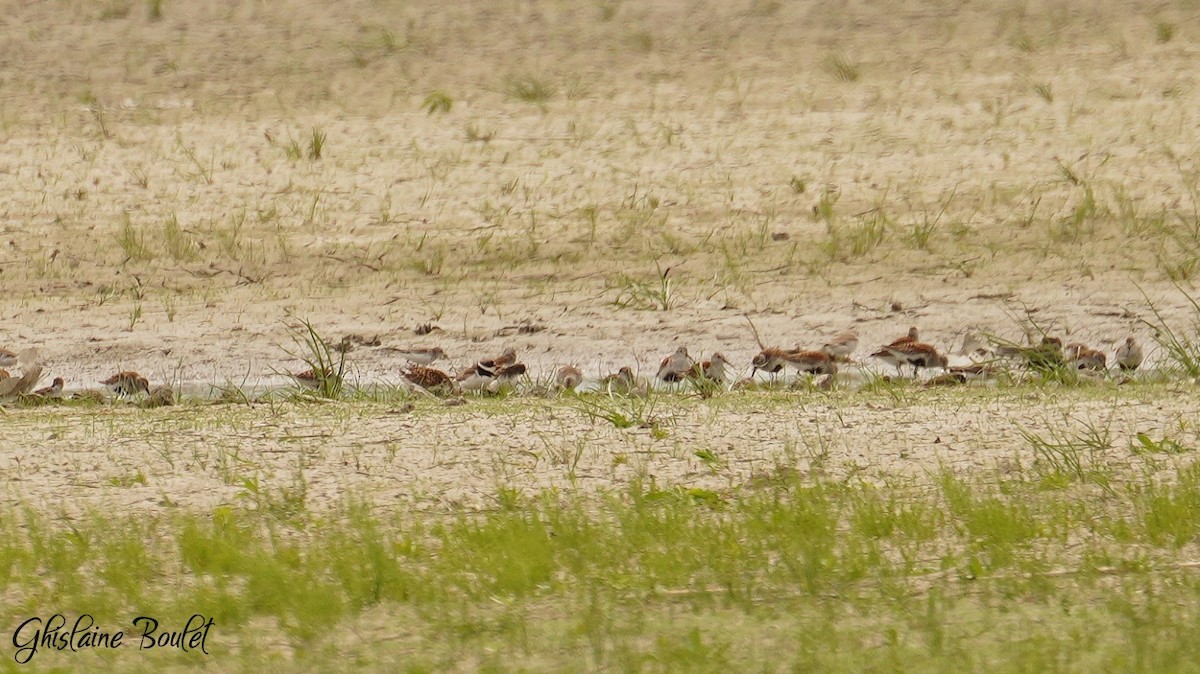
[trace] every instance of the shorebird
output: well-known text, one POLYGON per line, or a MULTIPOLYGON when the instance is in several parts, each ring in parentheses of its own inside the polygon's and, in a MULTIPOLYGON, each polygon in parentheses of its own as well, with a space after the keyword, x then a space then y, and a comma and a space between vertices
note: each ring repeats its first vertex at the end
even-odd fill
POLYGON ((580 369, 570 365, 561 367, 555 372, 554 382, 557 387, 566 390, 573 390, 583 381, 583 375, 580 369))
POLYGON ((1107 369, 1107 356, 1103 352, 1089 347, 1081 343, 1070 343, 1063 349, 1067 361, 1075 368, 1081 370, 1090 370, 1103 371, 1107 369))
POLYGON ((772 375, 778 374, 784 368, 787 363, 787 357, 790 352, 786 350, 775 348, 765 348, 752 359, 752 368, 751 379, 760 370, 772 375))
POLYGON ((884 347, 871 355, 894 365, 899 373, 905 364, 912 365, 914 370, 914 376, 918 375, 920 368, 938 367, 944 369, 948 369, 948 360, 946 356, 941 354, 931 345, 915 341, 904 340, 884 347))
POLYGON ((822 374, 832 375, 837 373, 837 367, 834 357, 825 351, 816 351, 796 350, 787 352, 782 358, 786 363, 794 367, 800 372, 817 375, 822 374))
POLYGON ((479 365, 458 377, 457 383, 461 391, 486 391, 494 393, 512 385, 514 380, 527 372, 527 366, 521 363, 512 363, 489 369, 479 365))
POLYGON ((478 361, 475 368, 480 371, 486 371, 493 375, 497 374, 503 367, 516 363, 516 353, 514 348, 510 347, 505 349, 501 355, 492 359, 478 361))
POLYGON ((677 382, 683 380, 693 368, 695 363, 688 353, 686 347, 680 346, 674 353, 663 359, 656 377, 665 382, 677 382))
POLYGON ((444 359, 448 357, 444 350, 440 347, 434 347, 430 348, 392 349, 390 351, 416 365, 427 366, 440 359, 444 359))
POLYGON ((506 348, 501 355, 494 358, 481 360, 462 370, 457 374, 456 379, 462 390, 478 390, 492 382, 500 371, 507 367, 516 363, 516 353, 514 348, 506 348))
POLYGON ((995 363, 982 362, 984 363, 974 363, 967 365, 951 366, 947 368, 948 373, 962 376, 964 380, 967 380, 991 376, 999 372, 1000 368, 995 363))
POLYGON ((510 363, 498 367, 494 372, 494 378, 498 380, 512 380, 527 373, 527 366, 522 363, 510 363))
POLYGON ((329 370, 326 370, 322 373, 318 374, 315 370, 310 369, 297 374, 293 375, 293 379, 299 384, 307 388, 314 389, 319 387, 322 379, 327 379, 333 376, 329 370))
POLYGON ((627 393, 634 389, 636 385, 636 378, 631 368, 623 365, 617 373, 606 376, 600 382, 601 387, 610 392, 627 393))
POLYGON ((1002 343, 997 346, 996 353, 1002 356, 1019 358, 1024 361, 1026 365, 1036 370, 1050 370, 1063 366, 1066 362, 1064 356, 1063 342, 1059 337, 1044 336, 1038 345, 1030 346, 1021 346, 1008 343, 1002 343))
POLYGON ((19 355, 11 350, 0 348, 0 367, 11 367, 18 364, 19 360, 19 355))
POLYGON ((919 329, 915 326, 910 327, 906 336, 897 339, 886 346, 892 346, 892 347, 907 343, 915 342, 919 342, 919 329))
POLYGON ((725 366, 729 364, 722 353, 717 352, 712 354, 710 359, 694 365, 691 374, 693 378, 700 379, 706 379, 717 382, 726 382, 725 366))
POLYGON ((484 391, 497 392, 506 385, 510 385, 514 379, 527 373, 527 368, 524 364, 515 362, 515 352, 509 348, 502 356, 498 358, 480 362, 460 373, 456 379, 460 389, 464 391, 484 391))
POLYGON ((1037 347, 1024 350, 1021 355, 1030 367, 1041 370, 1050 369, 1064 364, 1063 343, 1060 338, 1045 336, 1037 347))
POLYGON ((11 374, 5 369, 0 369, 0 380, 11 378, 11 374))
POLYGON ((429 392, 453 393, 458 389, 457 384, 449 375, 442 371, 431 367, 416 365, 412 365, 400 372, 405 380, 429 392))
MULTIPOLYGON (((116 374, 100 382, 108 387, 110 391, 119 396, 132 396, 140 392, 149 394, 149 384, 146 378, 133 371, 124 371, 116 374)), ((303 375, 297 375, 297 379, 301 379, 303 375)), ((311 371, 305 374, 311 375, 311 371)))
POLYGON ((1136 370, 1141 364, 1143 360, 1143 353, 1142 349, 1133 336, 1129 336, 1117 349, 1115 355, 1115 360, 1119 368, 1123 371, 1129 371, 1136 370))
POLYGON ((493 382, 495 378, 490 371, 484 370, 480 370, 477 366, 473 366, 457 374, 455 379, 455 383, 458 389, 462 391, 478 391, 483 390, 493 382))
POLYGON ((6 379, 0 380, 0 399, 8 397, 26 394, 35 386, 41 375, 42 365, 35 360, 30 364, 23 364, 24 370, 21 377, 10 377, 6 379))
POLYGON ((142 403, 142 407, 149 408, 154 408, 166 406, 172 406, 176 404, 174 392, 170 386, 164 385, 158 385, 149 394, 148 398, 142 403))
POLYGON ((966 356, 973 359, 994 357, 995 353, 986 341, 976 333, 968 331, 964 336, 962 345, 958 352, 959 355, 966 356))
POLYGON ((57 398, 61 397, 62 391, 65 383, 62 377, 56 377, 50 386, 33 391, 33 395, 49 398, 57 398))
POLYGON ((830 356, 834 361, 845 362, 850 362, 852 354, 857 348, 859 341, 857 333, 853 329, 840 334, 828 343, 824 344, 821 350, 830 356))
POLYGON ((953 386, 963 384, 968 380, 967 376, 961 373, 953 372, 948 372, 932 377, 923 385, 928 388, 940 386, 953 386))

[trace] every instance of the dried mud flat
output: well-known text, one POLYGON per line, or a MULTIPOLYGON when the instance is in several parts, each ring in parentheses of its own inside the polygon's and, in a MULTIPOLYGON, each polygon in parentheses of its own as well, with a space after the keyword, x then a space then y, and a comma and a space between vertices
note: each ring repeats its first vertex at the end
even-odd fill
MULTIPOLYGON (((1192 328, 1188 293, 1200 254, 1196 15, 1187 5, 1007 4, 690 2, 522 3, 482 9, 470 2, 382 8, 376 3, 167 3, 155 18, 139 3, 10 3, 0 52, 5 71, 0 168, 0 347, 36 347, 71 390, 85 389, 121 368, 188 390, 227 384, 279 385, 297 368, 287 327, 305 318, 330 338, 378 335, 385 346, 443 345, 458 366, 513 345, 541 376, 572 362, 594 377, 626 364, 653 364, 680 343, 700 354, 719 350, 744 367, 758 348, 744 315, 776 346, 811 345, 853 326, 866 349, 918 324, 929 341, 953 351, 968 329, 1020 340, 1032 324, 1108 350, 1129 333, 1153 343, 1146 320, 1192 328), (412 329, 428 322, 441 330, 419 338, 412 329)), ((858 471, 873 478, 956 467, 996 470, 1031 457, 1021 432, 1112 424, 1114 461, 1126 456, 1132 435, 1177 426, 1197 410, 1190 382, 1059 390, 906 392, 901 403, 882 394, 732 394, 708 401, 664 400, 666 438, 597 424, 570 401, 513 399, 391 414, 400 403, 13 410, 3 417, 10 499, 67 507, 204 505, 236 499, 249 475, 283 488, 303 469, 310 502, 323 506, 350 492, 441 506, 485 504, 499 486, 585 488, 652 476, 659 482, 726 490, 773 469, 858 471)), ((389 382, 402 364, 383 349, 359 348, 349 356, 356 381, 389 382)))

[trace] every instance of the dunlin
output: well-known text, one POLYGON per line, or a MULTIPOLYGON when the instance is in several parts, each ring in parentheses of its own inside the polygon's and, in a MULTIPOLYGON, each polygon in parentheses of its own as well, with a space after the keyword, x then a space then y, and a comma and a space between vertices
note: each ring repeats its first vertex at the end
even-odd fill
POLYGON ((516 379, 527 374, 527 366, 522 363, 510 363, 497 368, 491 382, 488 383, 486 388, 489 392, 496 393, 513 387, 516 379))
POLYGON ((775 348, 765 348, 752 359, 752 368, 751 379, 757 371, 761 370, 773 375, 777 374, 784 368, 787 363, 787 356, 790 352, 786 350, 775 348))
POLYGON ((131 396, 135 395, 139 392, 149 394, 149 384, 147 379, 136 372, 130 371, 122 371, 100 382, 108 387, 110 391, 119 396, 131 396))
POLYGON ((973 332, 969 332, 964 336, 962 346, 958 352, 960 355, 970 357, 974 359, 994 357, 994 352, 988 345, 986 341, 977 334, 973 332))
POLYGON ((170 386, 160 385, 154 388, 149 394, 148 398, 142 403, 142 407, 153 408, 168 406, 172 406, 176 404, 174 392, 170 386))
POLYGON ((1001 369, 994 363, 985 362, 981 363, 974 363, 967 365, 951 366, 947 369, 950 374, 961 375, 966 380, 989 377, 998 373, 1001 369))
POLYGON ((817 375, 827 374, 832 375, 837 373, 837 366, 832 355, 824 351, 795 350, 787 352, 783 358, 786 363, 794 367, 800 372, 817 375))
POLYGON ((1115 355, 1115 360, 1119 368, 1123 371, 1130 371, 1135 370, 1142 364, 1143 358, 1143 354, 1142 347, 1138 344, 1133 336, 1129 336, 1117 349, 1115 355))
POLYGON ((1030 367, 1036 370, 1049 370, 1063 366, 1066 362, 1064 356, 1063 342, 1059 337, 1043 336, 1039 344, 1032 346, 1022 346, 1009 343, 999 343, 995 351, 998 355, 1017 358, 1022 360, 1030 367))
POLYGON ((721 353, 717 352, 712 354, 710 359, 697 364, 693 366, 692 373, 693 377, 706 379, 717 382, 726 382, 726 377, 725 368, 729 363, 721 353))
POLYGON ((1021 354, 1031 368, 1042 370, 1058 367, 1065 363, 1062 340, 1057 337, 1044 336, 1038 346, 1026 350, 1021 354))
POLYGON ((35 386, 41 375, 42 367, 40 363, 35 362, 30 365, 23 365, 24 369, 21 377, 11 377, 0 381, 0 398, 22 395, 28 393, 35 386))
POLYGON ((1072 367, 1081 370, 1088 370, 1103 371, 1107 369, 1107 356, 1103 352, 1089 347, 1081 343, 1072 343, 1063 348, 1065 357, 1072 367))
POLYGON ((328 369, 319 375, 315 370, 310 369, 292 376, 298 384, 307 388, 315 389, 319 387, 322 379, 332 378, 332 374, 328 369))
POLYGON ((570 365, 561 367, 556 371, 554 381, 555 385, 561 389, 570 390, 574 390, 583 380, 583 375, 580 369, 570 365))
POLYGON ((0 367, 11 367, 18 364, 19 357, 17 353, 0 347, 0 367))
POLYGON ((684 346, 680 346, 674 353, 663 359, 656 377, 665 382, 677 382, 683 380, 693 368, 695 364, 684 346))
POLYGON ((941 354, 931 345, 915 341, 901 341, 884 347, 872 355, 894 365, 900 372, 904 364, 913 365, 914 376, 918 375, 920 368, 938 367, 944 369, 948 369, 948 360, 946 356, 941 354))
POLYGON ((623 365, 617 373, 611 374, 601 379, 600 384, 603 389, 610 392, 627 393, 633 389, 637 383, 636 378, 631 368, 623 365))
POLYGON ((509 347, 498 357, 491 359, 479 361, 475 367, 479 370, 485 370, 493 375, 497 374, 503 367, 516 363, 516 353, 514 348, 509 347))
POLYGON ((499 366, 494 373, 494 377, 499 380, 511 380, 524 375, 527 373, 527 366, 522 363, 514 363, 516 362, 499 366))
POLYGON ((887 346, 898 346, 906 343, 919 342, 919 331, 917 327, 914 326, 910 327, 906 336, 896 339, 887 346))
POLYGON ((56 398, 61 397, 62 391, 65 383, 62 377, 56 377, 50 386, 33 391, 34 395, 50 398, 56 398))
POLYGON ((834 361, 845 362, 850 362, 852 355, 857 348, 859 341, 857 333, 853 330, 849 330, 837 336, 822 347, 822 351, 830 356, 834 361))
POLYGON ((448 357, 444 350, 440 347, 433 347, 429 348, 391 349, 390 351, 416 365, 427 366, 440 359, 444 359, 448 357))
POLYGON ((967 376, 961 373, 955 372, 947 372, 931 378, 923 385, 926 387, 953 386, 963 384, 968 380, 967 376))
POLYGON ((880 359, 896 368, 898 373, 900 372, 902 367, 907 361, 903 358, 893 352, 891 346, 885 346, 870 355, 871 357, 880 359))

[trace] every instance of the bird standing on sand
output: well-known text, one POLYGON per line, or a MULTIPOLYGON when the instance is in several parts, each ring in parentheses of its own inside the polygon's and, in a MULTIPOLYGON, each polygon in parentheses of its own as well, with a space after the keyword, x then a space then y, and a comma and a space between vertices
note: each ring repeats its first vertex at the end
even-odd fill
POLYGON ((1143 353, 1142 348, 1137 342, 1133 336, 1129 336, 1117 349, 1115 355, 1115 360, 1119 368, 1123 371, 1130 371, 1135 370, 1142 364, 1143 358, 1143 353))
POLYGON ((687 374, 693 369, 695 363, 688 353, 686 347, 680 346, 674 353, 663 359, 656 377, 665 382, 678 382, 686 378, 687 374))
POLYGON ((822 347, 822 351, 831 357, 834 361, 843 362, 850 362, 852 354, 856 349, 859 342, 857 332, 850 330, 839 335, 822 347))

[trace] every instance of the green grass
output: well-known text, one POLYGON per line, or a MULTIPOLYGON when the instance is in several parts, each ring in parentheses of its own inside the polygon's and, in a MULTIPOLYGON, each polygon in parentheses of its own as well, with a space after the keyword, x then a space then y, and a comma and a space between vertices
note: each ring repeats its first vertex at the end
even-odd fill
POLYGON ((1155 41, 1160 44, 1164 44, 1171 41, 1175 35, 1175 25, 1168 21, 1160 19, 1155 21, 1155 41))
POLYGON ((129 216, 125 214, 117 237, 117 241, 123 252, 127 261, 145 261, 153 258, 154 254, 146 243, 144 234, 134 226, 129 216))
POLYGON ((309 321, 301 320, 298 324, 288 327, 296 352, 287 351, 288 355, 301 359, 306 369, 310 370, 316 375, 315 386, 311 391, 301 388, 297 390, 302 393, 310 393, 319 398, 335 400, 341 398, 344 391, 347 368, 346 353, 332 348, 309 321))
POLYGON ((327 139, 327 133, 319 127, 312 127, 308 144, 308 157, 312 160, 320 160, 323 156, 324 151, 327 139))
POLYGON ((1174 375, 1192 378, 1200 377, 1200 303, 1181 287, 1176 288, 1189 304, 1190 308, 1186 326, 1173 325, 1147 296, 1146 301, 1154 320, 1144 320, 1140 321, 1153 330, 1155 340, 1162 354, 1162 362, 1159 367, 1174 375))
POLYGON ((1109 492, 1083 484, 1051 490, 1022 472, 998 479, 941 472, 919 480, 879 484, 806 478, 787 470, 726 491, 656 485, 651 479, 595 494, 498 490, 492 508, 435 514, 392 504, 389 511, 351 497, 319 515, 305 507, 304 488, 274 491, 249 483, 250 499, 200 512, 147 513, 93 512, 68 520, 30 509, 8 508, 0 518, 0 579, 9 600, 1 610, 7 625, 58 607, 71 618, 86 611, 107 628, 128 630, 135 614, 181 624, 195 612, 214 619, 209 655, 127 651, 38 652, 36 666, 84 670, 104 664, 142 670, 201 660, 229 669, 268 666, 286 653, 300 670, 484 668, 531 671, 610 669, 645 671, 859 671, 882 668, 901 671, 1088 671, 1188 669, 1200 653, 1195 634, 1200 586, 1191 567, 1200 526, 1200 469, 1182 466, 1155 482, 1131 481, 1109 492))
POLYGON ((429 93, 424 99, 421 106, 428 114, 441 113, 448 113, 451 109, 453 104, 453 100, 450 95, 442 91, 435 90, 429 93))
POLYGON ((548 102, 557 92, 556 87, 545 79, 533 74, 526 73, 508 78, 505 84, 507 96, 520 101, 542 105, 548 102))
POLYGON ((830 54, 823 62, 822 67, 835 79, 840 82, 849 83, 857 82, 860 78, 862 74, 861 64, 852 61, 844 54, 830 54))
POLYGON ((679 304, 675 281, 669 278, 671 267, 663 269, 659 266, 655 278, 647 283, 622 274, 615 283, 619 291, 612 304, 622 309, 629 308, 637 310, 668 311, 679 304))

